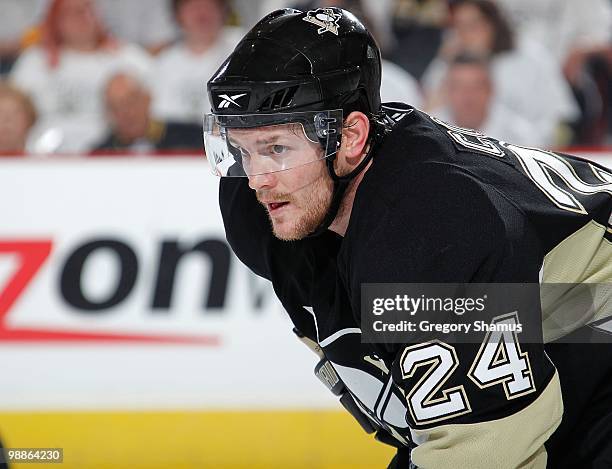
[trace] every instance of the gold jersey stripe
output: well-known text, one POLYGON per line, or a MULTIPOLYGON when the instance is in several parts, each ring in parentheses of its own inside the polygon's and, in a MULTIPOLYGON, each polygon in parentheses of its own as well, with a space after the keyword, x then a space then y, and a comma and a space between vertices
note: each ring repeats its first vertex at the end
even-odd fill
POLYGON ((590 222, 564 240, 545 256, 543 270, 543 280, 544 286, 541 292, 544 342, 547 343, 558 339, 591 322, 602 320, 609 316, 612 306, 612 243, 605 238, 606 227, 591 220, 590 222), (558 288, 549 284, 561 284, 558 288))

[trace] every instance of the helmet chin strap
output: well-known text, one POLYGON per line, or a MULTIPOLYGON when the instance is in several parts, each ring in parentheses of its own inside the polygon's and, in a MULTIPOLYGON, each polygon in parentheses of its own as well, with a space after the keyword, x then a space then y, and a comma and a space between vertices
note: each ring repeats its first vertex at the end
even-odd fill
POLYGON ((346 191, 352 180, 364 170, 373 157, 379 145, 382 141, 382 137, 388 132, 384 127, 376 130, 372 136, 370 148, 364 158, 355 169, 348 174, 343 176, 337 175, 333 165, 336 158, 336 153, 325 160, 328 172, 334 183, 334 187, 330 207, 324 219, 321 223, 308 237, 314 237, 323 234, 329 227, 336 218, 346 191))

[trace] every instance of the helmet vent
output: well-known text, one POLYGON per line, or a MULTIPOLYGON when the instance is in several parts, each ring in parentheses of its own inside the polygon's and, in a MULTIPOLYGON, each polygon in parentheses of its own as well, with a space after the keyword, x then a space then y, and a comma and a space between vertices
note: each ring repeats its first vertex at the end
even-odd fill
POLYGON ((259 109, 261 111, 268 111, 286 107, 289 106, 298 89, 298 86, 293 86, 291 87, 277 91, 271 95, 267 97, 259 109))

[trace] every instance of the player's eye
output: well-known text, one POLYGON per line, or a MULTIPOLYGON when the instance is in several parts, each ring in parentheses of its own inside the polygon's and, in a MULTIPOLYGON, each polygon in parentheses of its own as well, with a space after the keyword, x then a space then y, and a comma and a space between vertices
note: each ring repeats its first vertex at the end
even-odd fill
POLYGON ((271 155, 278 156, 283 154, 287 152, 288 151, 288 147, 283 145, 277 145, 279 144, 275 145, 272 145, 270 148, 271 152, 270 150, 271 155))

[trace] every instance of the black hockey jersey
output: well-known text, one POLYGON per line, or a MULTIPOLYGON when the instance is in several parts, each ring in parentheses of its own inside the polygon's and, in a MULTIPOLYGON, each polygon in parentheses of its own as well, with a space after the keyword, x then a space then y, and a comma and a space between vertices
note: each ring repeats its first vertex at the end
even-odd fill
POLYGON ((404 344, 368 344, 361 341, 361 285, 369 283, 454 283, 467 282, 496 283, 557 282, 569 285, 565 291, 542 301, 542 330, 544 341, 552 341, 587 323, 607 324, 612 313, 612 293, 600 292, 594 312, 577 324, 558 308, 573 299, 572 283, 612 283, 612 173, 604 167, 574 157, 502 143, 476 132, 448 125, 417 110, 394 104, 384 108, 396 124, 376 154, 358 189, 345 238, 330 233, 294 242, 283 242, 273 237, 264 208, 259 205, 245 180, 222 179, 220 201, 228 240, 238 257, 257 274, 271 280, 276 293, 299 331, 317 343, 359 410, 380 434, 391 436, 396 445, 412 448, 412 460, 417 466, 441 468, 546 467, 545 443, 561 420, 562 406, 559 379, 541 344, 505 343, 507 367, 498 368, 484 359, 479 344, 445 344, 435 340, 404 344))

